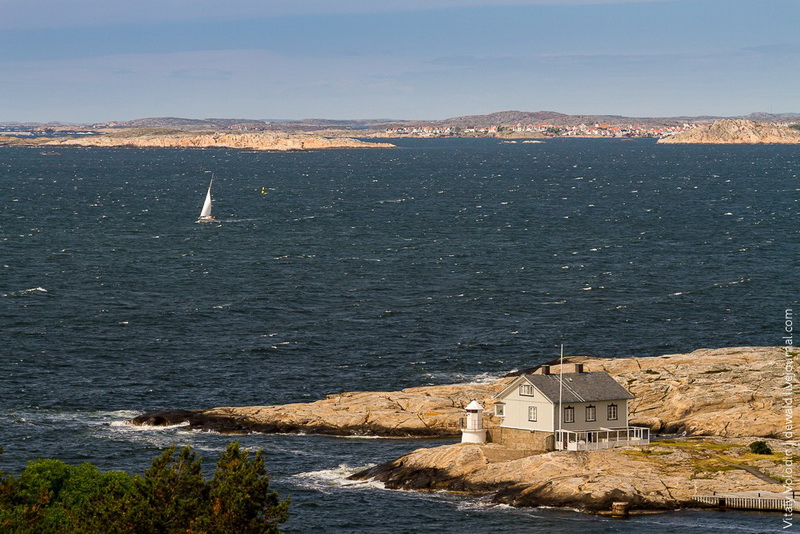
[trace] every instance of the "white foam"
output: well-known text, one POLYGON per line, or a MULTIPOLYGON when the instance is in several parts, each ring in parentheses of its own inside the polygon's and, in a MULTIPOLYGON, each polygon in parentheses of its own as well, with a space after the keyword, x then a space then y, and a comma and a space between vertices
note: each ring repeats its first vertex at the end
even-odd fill
POLYGON ((173 425, 148 425, 144 424, 140 425, 133 424, 126 420, 124 421, 115 421, 110 423, 110 426, 115 427, 122 427, 134 431, 167 431, 179 428, 187 427, 191 424, 186 421, 173 425))
POLYGON ((465 383, 469 385, 481 385, 490 384, 495 382, 501 379, 506 373, 500 374, 496 374, 485 372, 474 376, 474 377, 465 383))
POLYGON ((34 287, 36 288, 31 288, 18 291, 6 294, 2 294, 3 297, 12 297, 19 296, 36 294, 41 293, 48 293, 47 289, 40 287, 34 287))
POLYGON ((473 375, 469 375, 461 373, 428 373, 424 376, 436 380, 436 383, 455 385, 484 385, 493 383, 505 376, 505 371, 501 374, 495 374, 486 372, 473 375))
POLYGON ((323 492, 332 488, 352 488, 375 489, 386 489, 384 483, 374 480, 350 480, 349 477, 356 473, 374 466, 376 464, 370 464, 356 467, 345 464, 339 464, 337 467, 333 468, 301 473, 295 475, 291 478, 297 479, 301 485, 311 489, 315 489, 323 492))
POLYGON ((361 434, 352 434, 350 435, 336 436, 343 439, 371 440, 374 439, 392 439, 389 437, 385 436, 361 434))

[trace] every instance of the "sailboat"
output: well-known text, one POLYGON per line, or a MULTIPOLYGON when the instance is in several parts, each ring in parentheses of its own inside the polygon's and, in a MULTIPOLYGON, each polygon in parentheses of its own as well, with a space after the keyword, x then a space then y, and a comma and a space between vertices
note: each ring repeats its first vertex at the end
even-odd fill
POLYGON ((211 189, 213 182, 213 173, 208 189, 206 197, 197 222, 202 223, 213 222, 217 219, 211 215, 212 203, 211 189))

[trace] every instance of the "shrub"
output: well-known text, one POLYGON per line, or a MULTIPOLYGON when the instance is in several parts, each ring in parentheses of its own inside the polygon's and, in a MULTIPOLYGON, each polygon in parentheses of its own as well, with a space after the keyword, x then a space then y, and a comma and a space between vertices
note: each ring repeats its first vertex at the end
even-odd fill
POLYGON ((774 452, 772 450, 765 441, 756 441, 749 444, 749 448, 751 452, 755 454, 770 455, 774 452))

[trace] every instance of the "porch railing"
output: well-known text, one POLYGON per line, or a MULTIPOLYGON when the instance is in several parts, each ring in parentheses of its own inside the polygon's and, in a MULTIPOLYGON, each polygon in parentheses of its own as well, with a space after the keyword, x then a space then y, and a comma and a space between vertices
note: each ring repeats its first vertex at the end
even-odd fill
POLYGON ((557 430, 555 434, 555 450, 586 451, 607 449, 620 446, 650 444, 650 429, 645 427, 622 427, 620 428, 604 428, 581 431, 557 430))

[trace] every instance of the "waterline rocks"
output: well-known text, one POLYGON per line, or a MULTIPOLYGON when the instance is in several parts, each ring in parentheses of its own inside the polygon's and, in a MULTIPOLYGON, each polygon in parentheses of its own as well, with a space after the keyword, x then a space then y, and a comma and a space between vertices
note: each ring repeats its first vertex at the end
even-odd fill
MULTIPOLYGON (((575 508, 593 512, 609 510, 615 501, 629 502, 631 509, 670 510, 685 506, 695 506, 690 497, 699 493, 754 491, 776 491, 781 485, 771 484, 736 466, 725 462, 726 454, 739 462, 744 446, 725 440, 705 439, 658 443, 647 447, 633 447, 587 452, 558 451, 508 459, 503 455, 504 449, 498 445, 457 444, 417 450, 409 454, 353 475, 350 479, 382 481, 387 488, 423 491, 448 491, 490 495, 494 502, 518 506, 554 506, 575 508)), ((781 459, 777 457, 766 461, 777 467, 781 459)))

